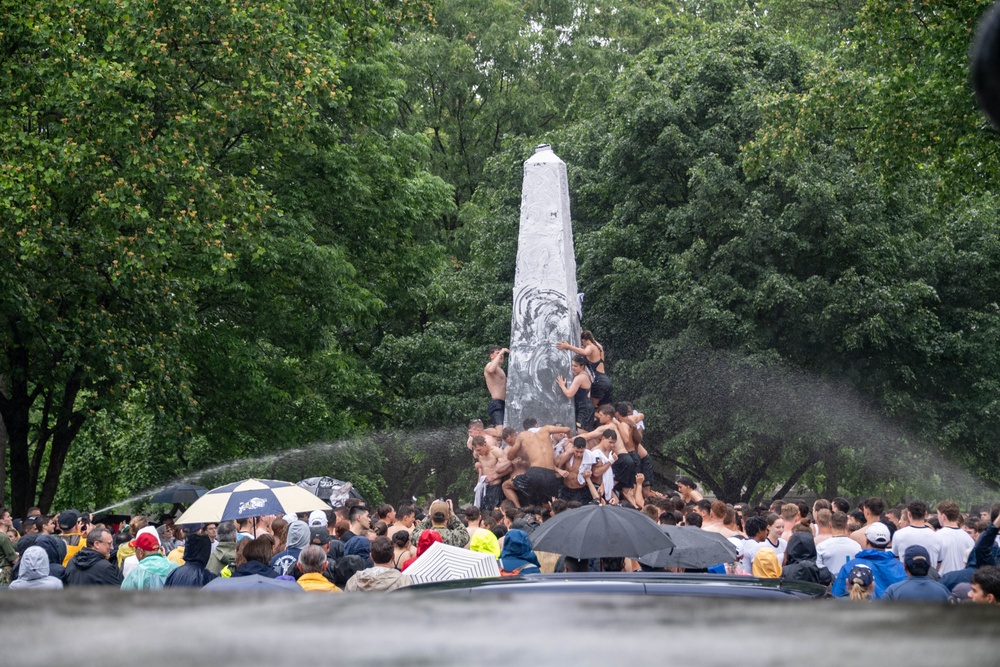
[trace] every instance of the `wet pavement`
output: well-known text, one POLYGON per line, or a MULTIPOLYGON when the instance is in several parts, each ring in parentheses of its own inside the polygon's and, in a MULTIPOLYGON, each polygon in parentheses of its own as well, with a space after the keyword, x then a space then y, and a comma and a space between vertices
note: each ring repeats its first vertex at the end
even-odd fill
POLYGON ((222 665, 348 665, 411 667, 426 665, 610 665, 645 664, 735 667, 789 665, 798 667, 864 665, 963 667, 1000 665, 1000 607, 965 605, 915 605, 818 601, 765 602, 655 597, 518 595, 463 599, 407 594, 376 595, 213 594, 206 591, 171 591, 127 594, 93 588, 56 592, 0 591, 0 664, 19 667, 65 665, 217 666, 222 665))

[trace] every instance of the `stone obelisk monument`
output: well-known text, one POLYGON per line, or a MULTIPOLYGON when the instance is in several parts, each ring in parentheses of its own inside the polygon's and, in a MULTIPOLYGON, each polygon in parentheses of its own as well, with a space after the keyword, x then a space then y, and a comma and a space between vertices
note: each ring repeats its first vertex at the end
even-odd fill
POLYGON ((525 162, 514 290, 505 414, 505 424, 520 430, 524 419, 533 417, 541 425, 558 423, 572 428, 576 422, 573 401, 565 397, 555 380, 561 374, 569 384, 572 380, 570 365, 571 353, 557 350, 555 344, 562 339, 579 346, 580 331, 575 262, 566 164, 545 144, 536 147, 534 155, 525 162))

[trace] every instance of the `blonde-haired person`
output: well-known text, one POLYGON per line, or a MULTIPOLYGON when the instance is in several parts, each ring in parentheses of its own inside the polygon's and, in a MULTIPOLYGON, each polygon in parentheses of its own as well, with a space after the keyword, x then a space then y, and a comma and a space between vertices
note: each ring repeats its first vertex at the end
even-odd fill
POLYGON ((140 530, 148 526, 148 521, 146 517, 141 515, 133 516, 129 523, 128 530, 129 541, 119 545, 117 553, 117 562, 119 571, 122 571, 124 567, 124 561, 129 557, 135 554, 134 548, 128 543, 136 538, 140 530))
POLYGON ((851 601, 859 601, 870 600, 874 598, 875 584, 873 571, 868 566, 861 564, 854 565, 848 575, 847 581, 848 589, 848 596, 851 601))

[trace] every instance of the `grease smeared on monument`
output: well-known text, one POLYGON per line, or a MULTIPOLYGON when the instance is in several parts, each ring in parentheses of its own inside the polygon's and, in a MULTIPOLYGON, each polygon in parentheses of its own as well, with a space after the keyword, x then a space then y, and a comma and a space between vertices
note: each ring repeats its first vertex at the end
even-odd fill
POLYGON ((556 384, 557 376, 571 377, 570 353, 554 348, 557 342, 563 339, 579 346, 580 332, 575 261, 566 165, 546 143, 537 147, 533 156, 524 163, 524 171, 513 302, 505 418, 505 425, 520 429, 524 418, 536 418, 539 424, 575 424, 573 401, 565 397, 556 384))

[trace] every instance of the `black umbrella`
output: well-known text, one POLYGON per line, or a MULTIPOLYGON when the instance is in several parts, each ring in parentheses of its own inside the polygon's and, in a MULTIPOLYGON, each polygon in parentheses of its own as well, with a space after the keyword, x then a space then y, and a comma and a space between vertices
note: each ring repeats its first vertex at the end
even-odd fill
POLYGON ((658 526, 674 543, 673 547, 649 553, 639 559, 640 563, 648 566, 660 568, 683 568, 702 569, 725 563, 733 562, 737 556, 737 548, 726 538, 720 534, 703 530, 697 527, 671 526, 658 526))
POLYGON ((636 510, 609 505, 589 505, 563 512, 544 523, 529 536, 535 550, 561 554, 579 559, 610 557, 638 558, 645 554, 672 547, 674 543, 646 515, 636 510))
POLYGON ((189 484, 179 484, 162 489, 151 497, 151 503, 185 504, 190 504, 194 502, 206 492, 207 488, 189 484))
POLYGON ((325 476, 309 478, 299 481, 297 485, 309 491, 335 508, 342 507, 348 498, 356 498, 364 502, 363 498, 350 482, 346 482, 325 476))

